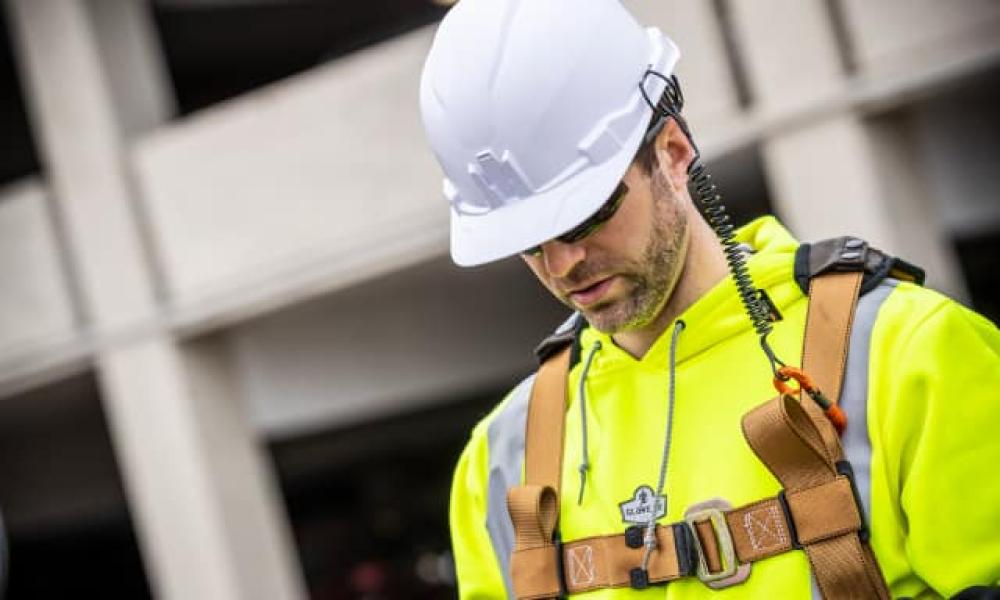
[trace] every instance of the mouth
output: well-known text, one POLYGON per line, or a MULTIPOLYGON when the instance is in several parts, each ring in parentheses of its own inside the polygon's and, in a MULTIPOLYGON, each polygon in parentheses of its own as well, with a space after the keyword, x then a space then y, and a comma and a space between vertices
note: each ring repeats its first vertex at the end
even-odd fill
POLYGON ((575 304, 580 307, 585 307, 596 303, 602 299, 607 293, 613 283, 616 276, 610 276, 593 283, 570 291, 568 298, 575 304))

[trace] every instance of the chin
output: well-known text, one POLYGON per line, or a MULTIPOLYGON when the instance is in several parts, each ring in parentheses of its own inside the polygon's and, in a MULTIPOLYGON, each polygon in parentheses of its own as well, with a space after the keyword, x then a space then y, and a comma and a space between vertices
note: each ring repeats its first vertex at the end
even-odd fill
POLYGON ((628 329, 631 322, 635 319, 635 315, 630 313, 625 306, 621 306, 622 302, 615 302, 581 311, 589 324, 600 332, 610 335, 615 334, 628 329))
POLYGON ((665 304, 666 294, 654 296, 648 294, 634 293, 619 300, 592 307, 586 310, 580 310, 591 326, 603 333, 610 335, 643 329, 655 320, 665 304))

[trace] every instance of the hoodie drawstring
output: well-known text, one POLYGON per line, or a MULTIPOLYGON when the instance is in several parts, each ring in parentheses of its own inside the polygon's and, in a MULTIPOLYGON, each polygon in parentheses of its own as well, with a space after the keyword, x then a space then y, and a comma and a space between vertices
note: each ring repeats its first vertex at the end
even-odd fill
MULTIPOLYGON (((582 505, 590 466, 589 457, 588 428, 586 414, 586 383, 588 374, 595 356, 602 346, 600 341, 595 341, 585 360, 579 383, 578 393, 580 409, 582 452, 581 463, 578 468, 580 475, 580 482, 578 498, 578 505, 582 505)), ((661 496, 665 481, 671 442, 671 437, 675 399, 676 352, 679 335, 686 325, 683 321, 677 320, 672 333, 669 361, 668 411, 664 447, 660 468, 658 485, 656 489, 656 497, 661 496)), ((655 518, 647 527, 644 538, 646 549, 643 568, 646 568, 652 548, 655 547, 655 518)))
MULTIPOLYGON (((661 497, 665 483, 671 442, 671 437, 675 400, 676 378, 676 352, 679 335, 686 325, 679 319, 675 324, 672 334, 669 358, 669 373, 668 408, 664 447, 661 462, 658 483, 654 498, 654 504, 661 497)), ((643 571, 648 571, 648 566, 652 551, 656 546, 655 528, 657 519, 655 509, 652 517, 646 525, 643 539, 645 550, 642 566, 643 571)))
POLYGON ((588 429, 586 415, 586 388, 585 383, 595 355, 601 348, 601 341, 596 341, 589 353, 585 362, 580 379, 579 386, 579 391, 582 440, 582 461, 578 468, 581 477, 578 499, 578 505, 582 504, 587 477, 587 473, 590 467, 588 456, 588 429))

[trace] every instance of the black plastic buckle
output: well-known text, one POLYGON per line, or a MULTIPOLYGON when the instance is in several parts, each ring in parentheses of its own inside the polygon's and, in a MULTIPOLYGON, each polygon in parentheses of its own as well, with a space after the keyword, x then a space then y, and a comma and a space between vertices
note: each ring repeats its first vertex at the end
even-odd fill
POLYGON ((554 534, 553 539, 556 555, 556 564, 559 586, 559 591, 558 600, 565 600, 569 595, 568 587, 566 582, 565 565, 564 561, 563 544, 560 531, 558 529, 554 534))
POLYGON ((693 531, 683 522, 671 524, 672 526, 679 572, 682 577, 692 576, 696 574, 698 560, 693 531))
POLYGON ((790 510, 784 488, 776 495, 780 505, 785 519, 791 542, 792 548, 799 550, 803 548, 803 547, 799 540, 795 523, 790 510))
MULTIPOLYGON (((852 465, 848 460, 840 460, 835 465, 838 474, 847 478, 850 484, 854 501, 859 515, 860 524, 858 535, 861 542, 867 544, 870 539, 870 531, 867 520, 866 515, 856 483, 852 465)), ((802 549, 803 547, 799 540, 794 520, 792 516, 784 489, 776 495, 785 518, 792 545, 796 549, 802 549)))
POLYGON ((867 544, 870 539, 870 531, 866 515, 859 491, 856 484, 854 472, 851 463, 847 460, 841 460, 836 463, 836 469, 839 474, 846 477, 850 483, 852 493, 859 516, 860 526, 858 533, 859 538, 862 543, 867 544))

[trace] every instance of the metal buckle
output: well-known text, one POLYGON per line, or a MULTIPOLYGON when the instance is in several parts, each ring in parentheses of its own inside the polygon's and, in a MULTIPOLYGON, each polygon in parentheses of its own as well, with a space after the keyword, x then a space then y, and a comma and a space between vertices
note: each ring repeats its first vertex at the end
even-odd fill
POLYGON ((750 576, 750 564, 740 565, 737 561, 733 539, 725 519, 724 511, 732 507, 724 499, 712 499, 690 507, 685 513, 684 520, 692 535, 697 556, 696 577, 712 589, 721 589, 744 582, 750 576), (695 524, 706 520, 710 521, 716 537, 722 569, 714 573, 709 571, 704 551, 695 524))

